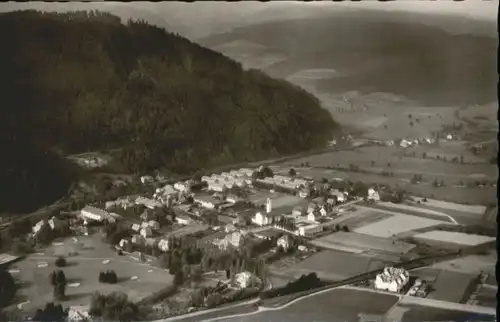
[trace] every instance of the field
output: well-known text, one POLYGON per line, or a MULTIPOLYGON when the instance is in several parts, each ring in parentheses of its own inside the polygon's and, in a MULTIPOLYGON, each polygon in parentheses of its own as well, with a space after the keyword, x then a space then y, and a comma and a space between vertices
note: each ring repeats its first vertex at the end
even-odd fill
POLYGON ((496 308, 497 306, 497 301, 496 297, 497 293, 497 287, 483 286, 481 286, 476 297, 477 305, 487 307, 496 308))
POLYGON ((400 254, 406 253, 416 246, 414 245, 398 241, 392 241, 388 239, 348 232, 337 232, 317 239, 311 242, 316 246, 321 247, 328 248, 332 250, 342 250, 342 248, 351 248, 357 252, 363 252, 369 250, 373 250, 381 252, 400 254))
POLYGON ((474 279, 478 276, 474 275, 449 271, 441 270, 432 286, 433 291, 430 292, 426 298, 438 300, 458 303, 464 300, 464 296, 467 296, 471 294, 465 294, 473 291, 469 288, 474 281, 474 279))
POLYGON ((320 278, 331 280, 339 280, 354 276, 369 271, 384 267, 385 263, 382 261, 368 257, 342 252, 328 250, 317 253, 292 267, 286 269, 289 275, 298 277, 302 274, 312 272, 316 272, 320 278))
POLYGON ((427 227, 434 226, 444 223, 441 221, 408 215, 400 215, 394 215, 389 218, 381 220, 381 221, 358 228, 353 231, 358 233, 365 234, 373 236, 386 238, 410 231, 427 227))
POLYGON ((478 274, 482 271, 491 275, 495 277, 495 267, 497 260, 496 250, 492 250, 486 255, 470 255, 463 257, 454 259, 447 261, 439 262, 429 267, 435 269, 439 269, 459 272, 471 274, 478 274))
POLYGON ((494 315, 478 314, 450 309, 439 308, 426 306, 416 305, 402 304, 398 304, 398 308, 402 308, 406 310, 401 321, 402 322, 429 321, 427 322, 448 321, 494 321, 494 315))
POLYGON ((414 238, 419 239, 441 242, 458 244, 468 246, 475 246, 491 242, 495 240, 495 238, 484 236, 468 234, 456 232, 440 231, 436 230, 418 234, 413 236, 414 238))
POLYGON ((482 205, 466 205, 454 203, 438 200, 431 199, 427 199, 427 201, 422 205, 430 207, 434 209, 448 210, 474 214, 481 215, 486 211, 486 207, 482 205))
POLYGON ((227 318, 222 317, 216 321, 233 322, 280 322, 284 321, 291 322, 316 321, 357 321, 359 313, 372 314, 384 314, 399 300, 396 296, 354 289, 338 288, 315 294, 302 299, 282 309, 265 311, 258 313, 227 318))
POLYGON ((109 293, 115 291, 123 292, 128 295, 130 300, 137 301, 170 284, 173 279, 171 275, 166 271, 138 261, 126 256, 118 256, 115 251, 101 241, 101 236, 95 236, 79 237, 78 244, 71 240, 67 239, 49 247, 42 253, 31 255, 11 267, 19 272, 12 275, 21 283, 21 288, 18 292, 19 298, 17 303, 28 301, 23 307, 23 311, 30 312, 42 307, 48 302, 53 302, 52 287, 49 283, 49 275, 53 270, 60 269, 64 272, 68 282, 68 286, 66 290, 67 300, 62 302, 63 306, 74 305, 84 305, 89 304, 90 296, 95 292, 109 293), (98 279, 99 271, 104 271, 109 269, 114 270, 120 281, 116 284, 99 284, 98 279), (54 261, 59 255, 68 256, 68 252, 78 252, 77 256, 67 257, 68 265, 63 268, 55 268, 54 261), (48 263, 46 267, 38 267, 39 265, 44 263, 48 263), (102 262, 109 259, 108 263, 102 262))
POLYGON ((391 214, 384 213, 381 211, 376 211, 369 209, 362 208, 364 209, 357 208, 354 212, 344 213, 338 217, 334 219, 334 223, 339 225, 346 226, 351 230, 384 220, 391 217, 391 214))

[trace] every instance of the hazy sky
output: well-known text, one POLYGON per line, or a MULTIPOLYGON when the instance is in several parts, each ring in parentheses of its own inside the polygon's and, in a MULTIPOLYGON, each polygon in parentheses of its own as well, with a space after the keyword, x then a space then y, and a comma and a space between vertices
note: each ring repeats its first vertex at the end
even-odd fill
MULTIPOLYGON (((28 9, 35 9, 49 11, 67 11, 97 9, 111 12, 118 15, 124 19, 144 19, 149 22, 181 34, 191 39, 198 39, 214 33, 226 32, 236 27, 273 21, 313 17, 347 10, 364 9, 380 11, 406 13, 427 13, 433 16, 443 14, 492 22, 490 33, 496 34, 496 27, 493 23, 497 20, 498 1, 480 0, 467 0, 460 2, 454 2, 450 0, 399 0, 392 2, 380 2, 373 0, 364 0, 360 2, 347 1, 343 2, 317 1, 313 2, 283 1, 259 2, 255 1, 227 2, 211 2, 207 1, 190 3, 182 2, 130 2, 126 3, 114 2, 67 2, 63 3, 35 2, 15 3, 17 2, 0 3, 0 12, 28 9)), ((470 27, 459 22, 461 32, 468 32, 470 27)))
MULTIPOLYGON (((399 0, 391 2, 381 2, 374 0, 364 0, 361 2, 353 2, 347 1, 338 3, 334 3, 329 1, 318 1, 305 3, 290 1, 277 1, 264 3, 251 1, 243 1, 238 3, 218 2, 210 2, 206 1, 193 3, 177 2, 152 3, 142 2, 119 3, 113 2, 104 3, 98 5, 109 6, 126 6, 149 10, 157 8, 161 11, 167 9, 177 10, 185 14, 188 11, 196 12, 199 15, 210 15, 241 11, 243 12, 251 7, 258 8, 288 6, 300 6, 309 7, 322 6, 332 8, 350 7, 355 8, 389 11, 399 11, 455 15, 485 20, 497 21, 498 1, 490 0, 467 0, 459 2, 448 0, 399 0)), ((7 11, 11 10, 29 8, 31 4, 35 4, 38 2, 17 3, 9 2, 0 4, 0 11, 7 11)), ((46 6, 55 6, 62 5, 57 3, 51 4, 45 2, 46 6)), ((70 3, 66 3, 66 5, 75 5, 70 3)))
MULTIPOLYGON (((495 21, 497 20, 498 8, 499 4, 498 1, 486 0, 467 0, 459 2, 448 0, 437 0, 433 1, 427 0, 401 0, 390 2, 382 2, 376 1, 364 0, 361 2, 344 2, 340 4, 343 6, 355 7, 359 8, 379 10, 390 11, 400 11, 426 13, 444 14, 451 15, 464 16, 470 18, 485 20, 495 21)), ((323 5, 327 4, 319 4, 323 5)))

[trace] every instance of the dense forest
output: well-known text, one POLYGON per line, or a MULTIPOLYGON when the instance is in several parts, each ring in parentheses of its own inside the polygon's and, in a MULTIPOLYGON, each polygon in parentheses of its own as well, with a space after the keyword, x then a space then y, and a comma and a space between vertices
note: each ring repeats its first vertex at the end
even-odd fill
POLYGON ((117 158, 130 174, 163 168, 182 173, 221 164, 251 160, 291 153, 323 145, 337 127, 328 112, 321 108, 317 99, 303 90, 284 81, 270 78, 258 70, 243 70, 241 65, 224 56, 164 30, 141 21, 129 21, 124 25, 119 18, 109 14, 97 12, 43 13, 35 11, 17 11, 0 15, 0 33, 5 45, 0 52, 1 109, 0 114, 0 145, 4 153, 0 163, 2 190, 0 212, 19 210, 21 199, 25 206, 49 201, 67 190, 75 174, 60 157, 60 150, 65 154, 92 151, 119 150, 117 158))

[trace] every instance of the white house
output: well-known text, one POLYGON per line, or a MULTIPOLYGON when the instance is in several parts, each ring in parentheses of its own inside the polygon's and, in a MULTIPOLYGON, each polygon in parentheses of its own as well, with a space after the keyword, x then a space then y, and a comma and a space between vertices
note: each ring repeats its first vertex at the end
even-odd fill
POLYGON ((152 235, 152 231, 151 227, 145 227, 140 230, 141 237, 142 235, 144 238, 151 237, 152 235))
POLYGON ((203 195, 197 195, 193 198, 194 200, 194 202, 205 208, 209 209, 213 209, 220 203, 212 197, 211 196, 203 195))
POLYGON ((162 251, 165 252, 169 250, 169 243, 167 239, 161 239, 158 244, 158 248, 162 251))
POLYGON ((380 196, 378 192, 373 188, 369 188, 368 191, 368 195, 367 199, 370 200, 376 201, 380 201, 380 196))
POLYGON ((316 223, 319 222, 321 215, 319 212, 320 211, 312 211, 314 212, 310 212, 307 216, 307 219, 308 221, 316 223))
POLYGON ((90 206, 86 206, 80 212, 82 217, 87 220, 100 221, 102 221, 109 216, 108 212, 98 208, 90 206))
POLYGON ((120 240, 120 241, 118 245, 120 248, 124 248, 125 246, 125 245, 129 243, 129 241, 125 239, 124 239, 120 240))
POLYGON ((336 199, 338 203, 342 203, 346 201, 347 199, 346 195, 345 193, 340 191, 337 189, 334 189, 330 190, 330 195, 334 197, 336 197, 336 199))
POLYGON ((183 182, 178 182, 174 184, 174 188, 179 191, 182 192, 187 192, 189 189, 189 187, 187 183, 183 182))
POLYGON ((452 140, 453 138, 454 137, 450 134, 449 133, 446 137, 447 140, 452 140))
POLYGON ((179 214, 175 216, 175 218, 178 223, 183 225, 187 225, 192 222, 191 218, 187 216, 179 214))
POLYGON ((142 184, 146 184, 151 183, 155 180, 154 179, 152 176, 147 175, 145 176, 141 176, 141 178, 140 179, 142 184))
POLYGON ((141 228, 141 225, 137 224, 132 224, 131 227, 132 230, 136 232, 139 232, 141 228))
POLYGON ((247 271, 245 271, 235 275, 235 283, 237 287, 241 288, 245 288, 249 287, 253 285, 260 284, 260 279, 254 275, 247 271))
POLYGON ((280 246, 286 251, 290 248, 291 244, 291 239, 289 235, 285 235, 281 237, 277 240, 277 247, 281 247, 280 246))
POLYGON ((143 205, 148 208, 151 209, 159 208, 162 207, 162 203, 156 200, 143 197, 138 197, 135 201, 136 204, 139 205, 143 205))
POLYGON ((68 314, 68 321, 71 322, 85 321, 89 321, 91 317, 89 313, 89 306, 77 306, 73 305, 69 307, 68 314))
POLYGON ((392 292, 400 292, 405 285, 409 282, 409 275, 408 271, 399 268, 389 267, 385 267, 382 273, 378 274, 375 281, 375 288, 382 290, 386 290, 392 292))
POLYGON ((44 220, 41 220, 35 224, 32 228, 33 235, 36 235, 41 228, 44 224, 44 220))

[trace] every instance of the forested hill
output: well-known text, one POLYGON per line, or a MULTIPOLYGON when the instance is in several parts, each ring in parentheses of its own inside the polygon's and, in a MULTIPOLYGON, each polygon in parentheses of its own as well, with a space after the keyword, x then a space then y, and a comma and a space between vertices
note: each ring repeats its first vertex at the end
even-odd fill
MULTIPOLYGON (((119 159, 131 173, 164 167, 180 172, 221 164, 291 153, 325 144, 336 125, 326 110, 320 108, 318 99, 285 81, 273 79, 256 70, 244 71, 239 64, 222 55, 161 29, 142 22, 121 23, 120 19, 109 14, 96 12, 44 13, 33 11, 18 11, 0 15, 0 34, 4 44, 0 53, 0 119, 2 154, 0 169, 2 173, 2 194, 15 182, 19 188, 15 193, 26 191, 25 198, 46 187, 54 173, 39 174, 45 170, 35 155, 25 150, 46 151, 52 147, 69 153, 123 148, 119 159), (36 177, 36 183, 29 181, 36 177)), ((36 152, 45 158, 47 152, 36 152)))

